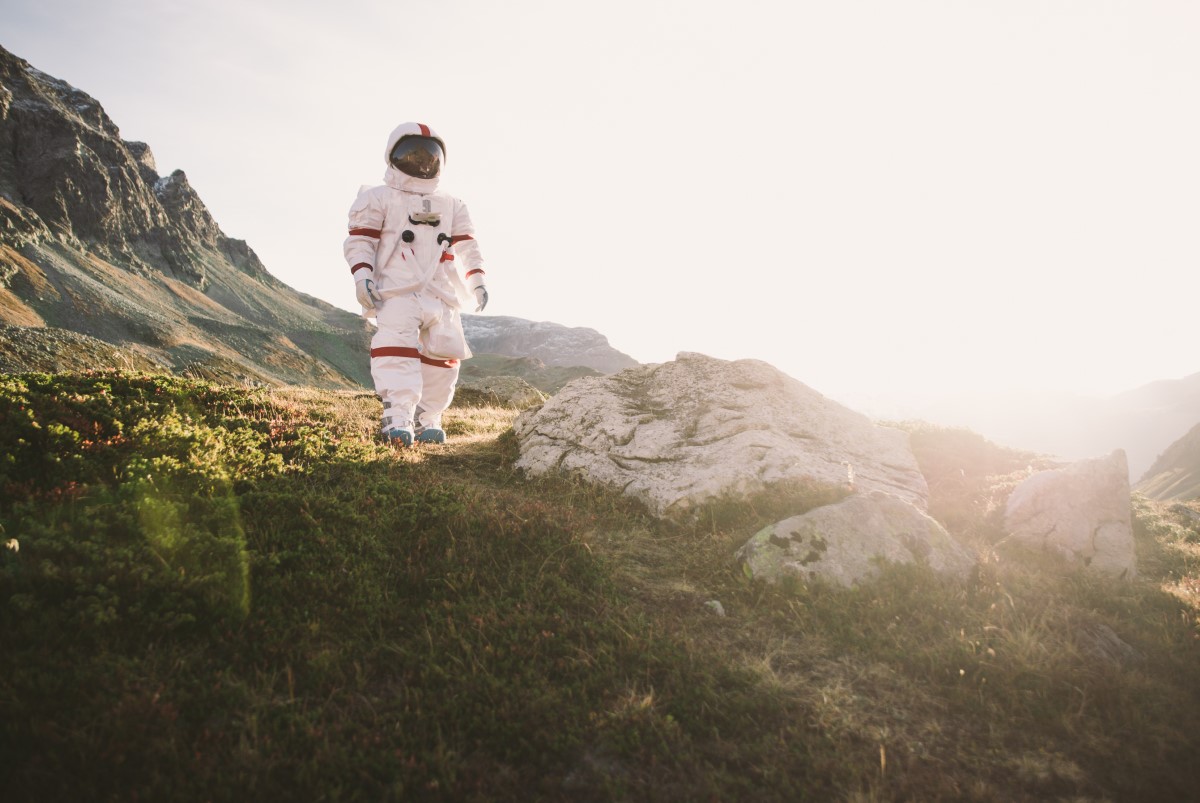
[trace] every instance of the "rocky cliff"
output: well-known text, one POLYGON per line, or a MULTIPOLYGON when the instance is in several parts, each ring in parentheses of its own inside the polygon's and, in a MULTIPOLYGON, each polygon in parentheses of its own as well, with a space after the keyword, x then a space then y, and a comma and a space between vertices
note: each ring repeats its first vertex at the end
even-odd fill
POLYGON ((151 366, 233 381, 301 383, 327 387, 355 387, 370 383, 364 356, 370 331, 361 318, 298 292, 272 277, 246 242, 226 237, 181 170, 160 176, 148 144, 123 140, 117 126, 94 98, 0 48, 0 324, 4 324, 5 369, 151 366))

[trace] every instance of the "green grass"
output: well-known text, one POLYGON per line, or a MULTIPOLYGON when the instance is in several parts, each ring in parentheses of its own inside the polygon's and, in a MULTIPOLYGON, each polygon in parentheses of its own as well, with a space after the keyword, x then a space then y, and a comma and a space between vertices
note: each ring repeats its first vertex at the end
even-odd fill
MULTIPOLYGON (((448 446, 394 451, 373 440, 378 405, 372 394, 235 388, 179 378, 123 374, 0 375, 0 539, 20 546, 0 551, 0 747, 6 800, 900 800, 1185 799, 1196 794, 1200 709, 1200 532, 1162 505, 1136 499, 1141 578, 1132 584, 985 559, 968 582, 948 581, 916 568, 891 568, 878 583, 848 591, 795 583, 778 588, 748 581, 731 558, 735 549, 766 523, 836 498, 836 491, 797 484, 748 500, 721 500, 688 522, 659 522, 620 496, 567 479, 527 480, 514 471, 513 411, 464 407, 447 413, 448 446), (1096 657, 1094 632, 1114 632, 1133 652, 1116 658, 1096 657)), ((990 508, 1022 458, 953 432, 927 430, 915 441, 937 503, 960 536, 987 555, 990 508)))

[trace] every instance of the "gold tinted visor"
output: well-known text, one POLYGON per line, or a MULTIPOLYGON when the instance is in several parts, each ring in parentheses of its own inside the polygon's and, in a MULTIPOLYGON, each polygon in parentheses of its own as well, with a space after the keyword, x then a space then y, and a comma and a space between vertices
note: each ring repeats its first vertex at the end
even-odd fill
POLYGON ((391 164, 405 174, 416 178, 429 179, 438 176, 444 159, 444 152, 439 142, 433 138, 414 135, 402 137, 393 148, 389 158, 391 164))

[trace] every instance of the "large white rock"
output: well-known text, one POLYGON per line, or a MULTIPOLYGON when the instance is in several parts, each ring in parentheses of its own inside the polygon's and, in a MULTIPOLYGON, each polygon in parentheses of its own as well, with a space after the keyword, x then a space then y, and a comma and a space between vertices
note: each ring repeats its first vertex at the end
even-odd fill
POLYGON ((1130 486, 1125 452, 1118 450, 1105 458, 1077 461, 1060 468, 1039 472, 1024 480, 1013 492, 1006 505, 1004 521, 1008 535, 1005 540, 1037 550, 1056 554, 1073 563, 1106 573, 1133 577, 1137 572, 1131 520, 1130 486))
POLYGON ((879 426, 763 362, 754 360, 725 361, 693 353, 681 353, 674 362, 632 368, 608 377, 587 377, 572 381, 538 410, 524 412, 513 425, 521 450, 516 466, 532 475, 556 471, 576 473, 594 482, 614 487, 646 504, 657 516, 676 514, 722 496, 755 493, 782 481, 808 479, 833 484, 851 484, 859 491, 883 490, 925 508, 928 488, 908 443, 907 432, 879 426))
POLYGON ((738 552, 738 557, 757 580, 776 581, 790 574, 803 580, 820 579, 843 586, 850 586, 876 577, 885 562, 924 564, 941 573, 959 577, 965 576, 976 563, 976 556, 954 540, 939 523, 903 499, 880 492, 850 496, 838 504, 824 506, 766 527, 753 536, 738 552))

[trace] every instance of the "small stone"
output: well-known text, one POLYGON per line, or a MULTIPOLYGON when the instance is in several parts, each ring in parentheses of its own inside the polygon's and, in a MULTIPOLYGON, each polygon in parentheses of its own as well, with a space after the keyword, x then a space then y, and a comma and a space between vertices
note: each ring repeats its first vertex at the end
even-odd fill
POLYGON ((717 600, 710 600, 704 603, 704 607, 711 611, 720 617, 724 617, 726 614, 725 610, 721 602, 717 600))

